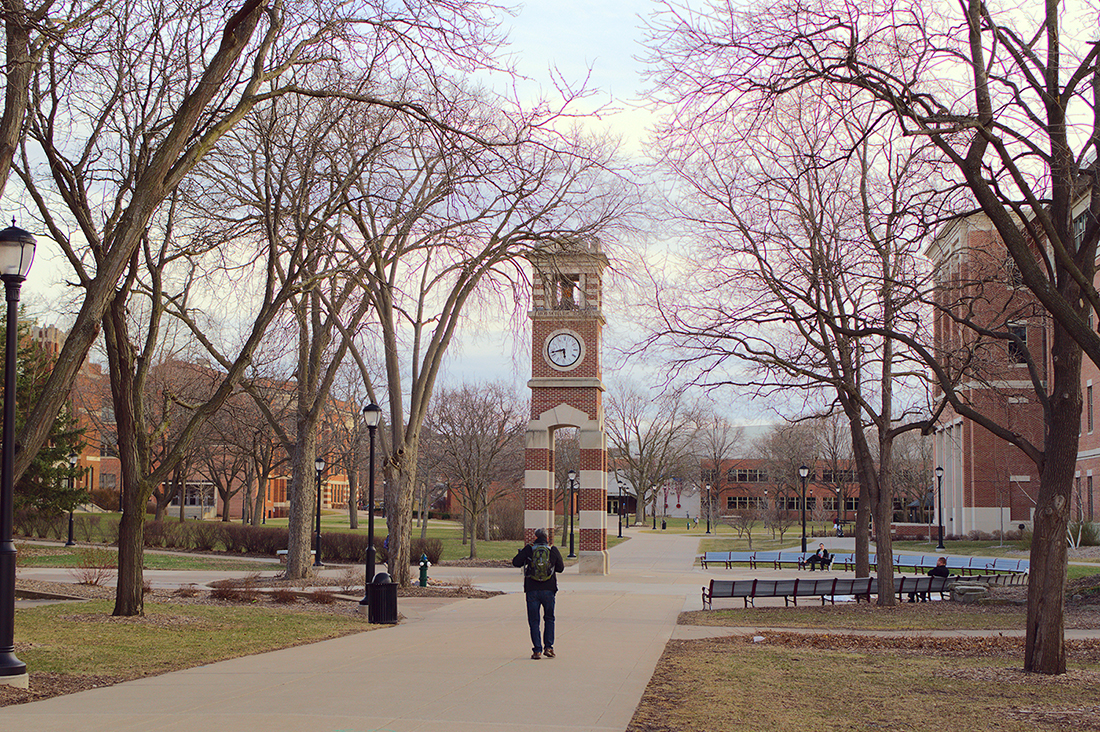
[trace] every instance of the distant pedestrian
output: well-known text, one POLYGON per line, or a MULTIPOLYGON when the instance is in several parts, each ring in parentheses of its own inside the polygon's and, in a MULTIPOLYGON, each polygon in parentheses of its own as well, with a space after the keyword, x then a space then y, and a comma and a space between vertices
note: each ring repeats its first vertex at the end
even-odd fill
POLYGON ((513 566, 524 568, 524 588, 532 645, 532 659, 538 660, 544 655, 548 658, 554 658, 556 654, 553 646, 555 633, 555 601, 557 589, 557 573, 564 571, 564 561, 558 548, 549 544, 546 530, 541 528, 535 531, 535 542, 531 545, 525 545, 512 560, 513 566))

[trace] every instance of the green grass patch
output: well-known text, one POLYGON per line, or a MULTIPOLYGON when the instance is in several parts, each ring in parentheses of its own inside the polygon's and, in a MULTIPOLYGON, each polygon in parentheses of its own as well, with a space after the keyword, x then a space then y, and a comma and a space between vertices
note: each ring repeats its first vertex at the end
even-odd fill
POLYGON ((118 618, 110 616, 113 604, 107 600, 42 606, 16 610, 15 654, 33 671, 67 674, 137 676, 157 674, 223 660, 336 637, 370 628, 359 616, 265 608, 260 606, 177 605, 146 602, 144 617, 118 618))
MULTIPOLYGON (((180 554, 154 553, 147 551, 143 553, 143 565, 144 569, 167 570, 188 570, 239 571, 250 572, 277 569, 278 565, 268 562, 196 554, 178 553, 180 554)), ((26 544, 18 544, 17 549, 17 567, 25 567, 76 568, 81 566, 81 551, 87 547, 65 548, 26 544)), ((109 552, 113 557, 117 557, 117 547, 96 547, 100 551, 109 552)))

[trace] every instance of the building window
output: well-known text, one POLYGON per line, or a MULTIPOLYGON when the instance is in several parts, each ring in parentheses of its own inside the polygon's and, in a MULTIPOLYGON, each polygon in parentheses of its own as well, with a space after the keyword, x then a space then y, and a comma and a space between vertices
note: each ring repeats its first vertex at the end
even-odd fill
POLYGON ((858 497, 849 497, 845 499, 845 511, 854 511, 858 510, 858 497))
POLYGON ((745 496, 727 496, 727 510, 746 510, 749 506, 749 498, 745 496))
POLYGON ((1093 388, 1092 384, 1088 384, 1086 388, 1087 411, 1087 432, 1091 434, 1094 429, 1094 416, 1093 393, 1093 388))
POLYGON ((1014 324, 1009 326, 1009 332, 1012 337, 1008 342, 1008 353, 1011 364, 1026 364, 1027 360, 1027 324, 1014 324))
POLYGON ((767 482, 768 478, 766 470, 747 468, 730 468, 727 472, 727 480, 731 482, 748 483, 767 482))

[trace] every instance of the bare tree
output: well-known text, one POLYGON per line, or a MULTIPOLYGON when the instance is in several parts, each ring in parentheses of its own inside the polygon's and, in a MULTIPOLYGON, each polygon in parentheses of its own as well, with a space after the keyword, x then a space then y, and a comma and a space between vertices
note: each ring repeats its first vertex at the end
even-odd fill
MULTIPOLYGON (((606 178, 611 149, 578 136, 488 147, 436 130, 410 130, 388 146, 378 165, 365 172, 349 195, 344 215, 356 232, 347 234, 346 246, 371 309, 377 343, 370 344, 384 373, 389 417, 382 432, 392 576, 400 583, 409 580, 409 542, 420 435, 443 359, 470 307, 494 303, 513 308, 526 299, 523 257, 539 243, 595 234, 615 224, 625 205, 619 181, 606 178)), ((467 126, 489 129, 528 125, 501 117, 472 96, 461 107, 448 110, 467 126)), ((372 396, 380 392, 363 343, 354 343, 353 352, 372 396)))
POLYGON ((700 468, 700 479, 703 487, 700 493, 704 517, 708 520, 715 520, 722 512, 721 505, 715 508, 714 501, 721 501, 722 492, 728 485, 728 475, 724 466, 744 447, 744 428, 732 425, 725 417, 713 412, 701 414, 698 420, 698 429, 694 447, 700 468))
MULTIPOLYGON (((1086 34, 1063 34, 1063 28, 1096 28, 1095 13, 1056 2, 1018 4, 999 13, 981 0, 960 2, 954 18, 925 6, 898 7, 891 3, 774 3, 761 13, 739 19, 731 36, 727 24, 694 28, 694 21, 671 9, 659 35, 674 45, 669 54, 681 58, 722 53, 729 106, 740 94, 768 103, 778 94, 816 80, 857 91, 864 98, 884 102, 884 110, 910 134, 923 136, 941 152, 944 176, 953 178, 991 221, 1025 285, 1053 318, 1048 357, 1053 373, 1044 381, 1031 369, 1035 392, 1046 414, 1042 447, 960 402, 952 408, 1022 449, 1035 463, 1041 478, 1036 507, 1024 669, 1053 675, 1065 673, 1063 602, 1066 574, 1066 530, 1077 451, 1081 406, 1080 363, 1082 351, 1100 364, 1100 336, 1089 324, 1088 312, 1100 312, 1100 298, 1095 283, 1097 245, 1100 234, 1100 186, 1096 185, 1100 130, 1095 94, 1100 46, 1086 34)), ((699 89, 707 80, 674 75, 699 89)), ((715 17, 730 17, 724 5, 715 17)))
POLYGON ((523 457, 528 408, 515 394, 514 390, 499 382, 477 386, 466 385, 458 388, 441 390, 434 399, 425 426, 438 440, 441 457, 439 469, 455 487, 469 521, 470 531, 470 558, 476 558, 478 533, 484 523, 483 537, 488 540, 488 512, 494 503, 513 494, 523 477, 523 457))
POLYGON ((654 38, 675 59, 724 57, 722 81, 705 73, 693 79, 677 61, 667 78, 679 88, 701 88, 713 82, 724 85, 727 101, 712 108, 736 106, 739 100, 766 105, 789 90, 817 81, 854 90, 864 98, 885 103, 884 111, 910 135, 923 136, 939 150, 944 165, 941 174, 959 185, 991 221, 1026 286, 1052 317, 1049 347, 1050 377, 1042 380, 1034 368, 1029 370, 1045 415, 1042 446, 960 402, 952 408, 1015 445, 1032 459, 1041 475, 1031 555, 1025 669, 1054 675, 1065 672, 1063 602, 1066 573, 1066 535, 1082 403, 1080 368, 1082 352, 1100 364, 1100 335, 1089 324, 1088 312, 1100 312, 1100 297, 1094 281, 1097 244, 1100 234, 1100 189, 1095 179, 1100 141, 1100 124, 1095 97, 1100 47, 1088 34, 1063 34, 1063 27, 1096 28, 1092 10, 1054 2, 1014 5, 999 13, 982 0, 966 0, 951 17, 939 6, 897 6, 891 3, 781 2, 735 20, 731 34, 727 5, 690 19, 670 5, 654 38))
POLYGON ((693 440, 697 427, 693 414, 684 404, 682 394, 667 394, 654 397, 635 387, 619 386, 611 391, 606 406, 606 426, 608 445, 628 487, 632 489, 637 500, 636 521, 640 523, 646 521, 645 504, 655 501, 660 486, 673 479, 684 476, 691 472, 693 440))

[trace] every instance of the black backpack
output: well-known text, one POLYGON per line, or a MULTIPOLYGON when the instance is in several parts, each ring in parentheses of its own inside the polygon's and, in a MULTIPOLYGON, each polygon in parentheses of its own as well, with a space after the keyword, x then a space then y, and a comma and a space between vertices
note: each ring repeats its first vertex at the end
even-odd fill
POLYGON ((527 576, 536 581, 543 582, 547 581, 553 577, 555 570, 550 546, 546 544, 535 544, 532 548, 532 557, 527 566, 527 576))

